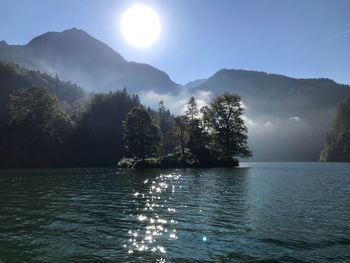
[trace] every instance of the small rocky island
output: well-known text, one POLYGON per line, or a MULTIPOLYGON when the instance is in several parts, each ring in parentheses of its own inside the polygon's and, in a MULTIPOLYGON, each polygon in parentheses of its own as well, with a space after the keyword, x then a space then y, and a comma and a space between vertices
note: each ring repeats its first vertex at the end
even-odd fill
POLYGON ((249 149, 247 143, 247 129, 242 118, 243 110, 240 97, 235 94, 226 93, 221 96, 214 97, 209 105, 203 107, 199 110, 194 96, 189 100, 184 114, 175 117, 165 107, 163 102, 160 102, 158 111, 156 112, 141 105, 134 107, 127 115, 126 119, 123 123, 123 134, 125 146, 125 155, 118 163, 118 167, 123 168, 173 168, 196 167, 234 167, 239 165, 238 157, 245 158, 249 157, 253 154, 249 149))

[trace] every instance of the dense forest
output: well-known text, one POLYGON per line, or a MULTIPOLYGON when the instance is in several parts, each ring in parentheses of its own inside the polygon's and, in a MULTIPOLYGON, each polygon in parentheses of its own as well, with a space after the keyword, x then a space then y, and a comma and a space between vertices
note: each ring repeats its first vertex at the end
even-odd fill
POLYGON ((117 160, 121 158, 124 154, 122 142, 122 121, 133 106, 138 105, 139 101, 138 97, 128 95, 125 90, 103 94, 87 94, 83 89, 72 83, 60 81, 57 76, 53 77, 47 74, 43 74, 38 71, 33 71, 22 68, 14 64, 0 63, 0 150, 0 168, 83 166, 108 166, 115 165, 117 160))
POLYGON ((337 113, 336 119, 335 119, 332 127, 327 136, 327 142, 322 152, 321 153, 320 160, 323 161, 346 162, 350 162, 350 98, 346 102, 339 106, 337 113))
POLYGON ((124 155, 124 148, 122 142, 122 121, 133 106, 138 105, 139 101, 137 97, 128 95, 125 90, 106 94, 95 94, 76 105, 65 105, 46 88, 38 87, 15 90, 9 97, 7 119, 0 128, 1 136, 1 162, 0 167, 45 167, 112 166, 124 155))
POLYGON ((83 89, 69 82, 62 82, 56 77, 25 69, 13 64, 0 63, 1 102, 0 129, 0 168, 60 167, 115 166, 122 157, 121 166, 135 166, 135 162, 159 164, 173 166, 237 164, 235 157, 247 157, 251 155, 247 145, 247 131, 241 116, 243 111, 239 96, 228 93, 216 98, 206 107, 198 109, 196 101, 193 97, 189 100, 185 115, 175 116, 160 101, 158 110, 153 110, 142 105, 137 95, 129 95, 125 89, 105 94, 86 94, 83 89))

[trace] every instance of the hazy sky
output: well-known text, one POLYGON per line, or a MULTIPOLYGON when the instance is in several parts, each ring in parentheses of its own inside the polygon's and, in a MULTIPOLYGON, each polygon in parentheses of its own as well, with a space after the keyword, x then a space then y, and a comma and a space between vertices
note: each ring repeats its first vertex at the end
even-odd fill
POLYGON ((149 63, 167 72, 174 81, 183 84, 191 80, 208 77, 221 68, 248 69, 284 74, 295 77, 328 77, 342 83, 350 83, 350 0, 344 0, 226 0, 175 0, 143 1, 91 0, 0 0, 0 40, 5 40, 10 44, 25 44, 34 37, 48 31, 60 31, 74 27, 80 28, 111 46, 128 60, 149 63), (143 3, 150 6, 159 13, 162 25, 162 36, 154 47, 144 50, 139 50, 129 45, 121 34, 119 24, 121 14, 134 3, 143 3))

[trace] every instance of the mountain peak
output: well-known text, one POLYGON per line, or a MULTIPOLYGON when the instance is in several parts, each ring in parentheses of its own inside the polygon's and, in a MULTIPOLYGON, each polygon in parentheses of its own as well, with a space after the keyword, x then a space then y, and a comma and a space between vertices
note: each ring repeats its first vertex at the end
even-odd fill
POLYGON ((113 58, 120 63, 126 61, 120 54, 104 43, 98 40, 90 35, 86 32, 80 29, 75 28, 68 29, 61 32, 56 32, 54 31, 45 33, 36 37, 29 42, 26 46, 33 50, 36 50, 41 52, 44 50, 61 54, 65 54, 73 58, 76 57, 89 55, 94 56, 101 59, 101 60, 112 57, 113 58))
POLYGON ((123 87, 127 87, 130 92, 137 92, 147 90, 155 90, 161 92, 175 91, 179 86, 172 81, 166 73, 155 68, 150 65, 132 62, 128 62, 121 55, 106 44, 97 39, 80 29, 74 27, 60 32, 48 32, 36 37, 26 45, 22 46, 11 46, 11 48, 0 48, 0 59, 4 58, 8 61, 14 62, 31 69, 39 70, 52 74, 57 74, 61 79, 72 81, 90 90, 97 91, 106 91, 117 89, 123 87))
POLYGON ((58 41, 68 41, 67 44, 74 41, 81 40, 97 42, 101 42, 94 38, 84 31, 76 28, 74 27, 75 28, 68 29, 61 32, 52 31, 48 32, 45 33, 34 38, 26 45, 29 46, 33 46, 37 45, 46 44, 49 42, 58 41))

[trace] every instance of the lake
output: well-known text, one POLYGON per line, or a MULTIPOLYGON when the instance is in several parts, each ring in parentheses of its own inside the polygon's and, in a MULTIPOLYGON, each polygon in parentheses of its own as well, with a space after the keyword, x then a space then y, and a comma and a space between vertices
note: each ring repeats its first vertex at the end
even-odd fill
POLYGON ((0 262, 214 262, 350 262, 350 164, 320 163, 243 163, 240 168, 204 169, 179 169, 132 171, 119 171, 115 169, 76 169, 0 171, 0 262))

